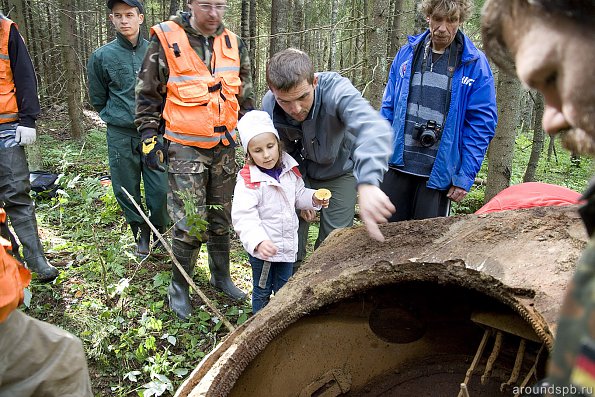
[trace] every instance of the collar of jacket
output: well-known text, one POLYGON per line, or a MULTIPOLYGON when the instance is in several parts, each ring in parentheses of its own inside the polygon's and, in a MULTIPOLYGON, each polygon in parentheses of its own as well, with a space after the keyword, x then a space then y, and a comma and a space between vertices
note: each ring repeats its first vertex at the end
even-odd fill
MULTIPOLYGON (((459 45, 462 45, 462 53, 460 59, 460 64, 469 62, 479 58, 479 50, 475 46, 471 40, 459 29, 455 38, 455 41, 459 41, 459 45)), ((418 44, 422 46, 426 39, 430 34, 429 28, 426 31, 418 35, 414 36, 408 36, 408 45, 412 47, 413 52, 417 48, 418 44)))
POLYGON ((116 37, 118 41, 118 43, 123 47, 132 50, 136 49, 139 45, 143 39, 142 32, 142 28, 139 32, 139 34, 137 39, 137 43, 134 45, 124 36, 120 33, 116 31, 116 37))
MULTIPOLYGON (((250 175, 250 179, 248 182, 254 184, 264 182, 271 184, 280 185, 275 179, 263 172, 255 165, 249 165, 250 175)), ((298 164, 291 156, 284 152, 282 154, 282 170, 279 178, 284 174, 293 170, 296 168, 295 172, 297 171, 296 175, 301 176, 297 170, 298 164)))

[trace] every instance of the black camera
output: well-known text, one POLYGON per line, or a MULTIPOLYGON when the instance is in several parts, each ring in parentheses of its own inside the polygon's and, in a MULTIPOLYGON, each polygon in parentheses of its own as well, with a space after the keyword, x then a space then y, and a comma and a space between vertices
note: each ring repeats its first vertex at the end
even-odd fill
POLYGON ((424 124, 415 124, 414 129, 413 138, 420 142, 421 146, 426 147, 430 147, 434 145, 441 137, 441 125, 437 124, 436 121, 429 120, 424 124))

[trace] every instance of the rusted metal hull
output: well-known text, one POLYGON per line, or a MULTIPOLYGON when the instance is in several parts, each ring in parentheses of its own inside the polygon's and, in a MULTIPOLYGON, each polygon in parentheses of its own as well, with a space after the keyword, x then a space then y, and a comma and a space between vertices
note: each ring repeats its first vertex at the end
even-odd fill
POLYGON ((514 395, 514 387, 528 382, 543 373, 548 351, 552 348, 556 316, 575 263, 586 242, 586 235, 574 207, 556 207, 395 223, 381 228, 387 239, 381 243, 370 240, 362 227, 335 232, 265 308, 230 335, 203 360, 177 392, 177 396, 382 396, 454 396, 464 381, 471 396, 514 395))

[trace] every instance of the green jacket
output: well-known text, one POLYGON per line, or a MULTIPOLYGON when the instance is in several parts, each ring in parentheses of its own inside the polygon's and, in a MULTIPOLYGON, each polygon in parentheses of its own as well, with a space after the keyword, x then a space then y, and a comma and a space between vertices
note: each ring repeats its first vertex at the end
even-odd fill
POLYGON ((132 134, 137 134, 134 122, 135 106, 135 91, 136 78, 146 52, 148 41, 140 36, 137 45, 134 46, 118 32, 116 39, 94 51, 89 60, 87 69, 90 100, 93 107, 98 111, 100 116, 109 126, 122 127, 117 130, 123 130, 132 134))

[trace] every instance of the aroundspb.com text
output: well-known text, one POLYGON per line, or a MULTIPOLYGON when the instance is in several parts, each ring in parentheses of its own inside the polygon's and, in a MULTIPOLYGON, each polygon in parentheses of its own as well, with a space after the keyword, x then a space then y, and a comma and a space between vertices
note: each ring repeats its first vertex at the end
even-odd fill
POLYGON ((523 387, 513 387, 513 392, 515 395, 546 396, 583 396, 587 397, 593 395, 593 387, 577 387, 573 385, 563 386, 558 386, 544 382, 544 383, 530 387, 529 386, 523 387))

